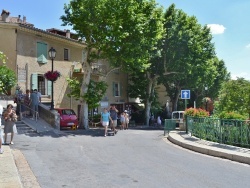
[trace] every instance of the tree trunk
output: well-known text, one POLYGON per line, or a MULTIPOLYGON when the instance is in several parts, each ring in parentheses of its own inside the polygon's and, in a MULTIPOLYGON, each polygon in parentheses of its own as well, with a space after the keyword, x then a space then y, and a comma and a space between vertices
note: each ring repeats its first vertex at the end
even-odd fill
POLYGON ((147 74, 147 78, 149 82, 147 88, 147 96, 148 96, 146 100, 145 101, 145 122, 146 120, 145 125, 148 126, 149 126, 150 114, 151 107, 152 101, 151 103, 150 97, 151 99, 153 94, 154 96, 153 87, 154 83, 154 79, 150 78, 150 74, 147 74))
MULTIPOLYGON (((81 104, 80 119, 80 128, 88 129, 89 128, 88 115, 88 105, 87 103, 83 98, 81 104)), ((84 73, 83 80, 81 88, 81 92, 80 96, 82 96, 87 93, 88 89, 88 86, 90 82, 91 67, 89 65, 88 69, 85 69, 86 72, 84 73)))

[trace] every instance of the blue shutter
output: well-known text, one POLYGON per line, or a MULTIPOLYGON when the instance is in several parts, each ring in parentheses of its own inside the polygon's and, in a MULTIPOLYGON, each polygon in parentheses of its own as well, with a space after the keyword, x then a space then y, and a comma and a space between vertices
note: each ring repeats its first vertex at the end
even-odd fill
POLYGON ((38 74, 37 73, 33 73, 31 79, 31 89, 38 89, 38 74))
POLYGON ((37 42, 37 62, 39 63, 43 63, 43 64, 47 63, 47 54, 48 56, 47 48, 47 44, 41 42, 37 42))
POLYGON ((52 82, 48 80, 47 85, 47 95, 50 95, 51 97, 52 91, 51 93, 52 89, 52 82))

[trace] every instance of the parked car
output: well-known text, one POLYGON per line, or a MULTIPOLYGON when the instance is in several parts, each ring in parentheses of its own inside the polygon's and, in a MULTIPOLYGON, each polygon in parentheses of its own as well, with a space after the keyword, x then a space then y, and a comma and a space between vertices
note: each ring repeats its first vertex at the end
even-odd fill
POLYGON ((175 119, 176 121, 176 127, 179 127, 179 124, 182 123, 183 123, 184 113, 184 111, 173 111, 172 114, 172 119, 175 119))
POLYGON ((71 128, 75 127, 78 128, 78 124, 79 124, 77 115, 76 114, 74 111, 74 110, 66 108, 55 108, 55 110, 57 110, 60 115, 60 129, 69 127, 71 128))

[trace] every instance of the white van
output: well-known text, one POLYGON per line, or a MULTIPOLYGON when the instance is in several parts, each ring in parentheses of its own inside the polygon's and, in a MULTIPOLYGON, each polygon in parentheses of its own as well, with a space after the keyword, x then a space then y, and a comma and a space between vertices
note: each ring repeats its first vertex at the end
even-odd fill
POLYGON ((176 121, 176 127, 179 127, 179 124, 182 123, 183 123, 184 115, 184 111, 173 111, 172 114, 172 119, 175 119, 176 121))

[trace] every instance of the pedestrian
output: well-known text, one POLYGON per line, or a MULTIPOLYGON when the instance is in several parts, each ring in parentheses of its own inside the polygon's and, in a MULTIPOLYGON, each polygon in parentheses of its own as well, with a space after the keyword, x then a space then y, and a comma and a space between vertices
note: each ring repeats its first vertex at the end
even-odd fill
POLYGON ((159 115, 157 118, 157 125, 160 126, 161 126, 161 119, 159 115))
POLYGON ((116 105, 111 105, 109 109, 109 112, 112 119, 111 128, 111 129, 114 133, 115 134, 119 131, 116 130, 117 124, 117 115, 118 111, 115 106, 116 105))
POLYGON ((109 125, 109 120, 110 120, 112 125, 113 121, 111 117, 109 112, 108 112, 106 108, 104 108, 103 112, 101 114, 101 122, 105 129, 104 135, 106 138, 107 133, 107 129, 109 125))
POLYGON ((16 113, 18 115, 22 116, 22 112, 24 109, 23 105, 24 99, 24 95, 22 90, 20 89, 19 88, 17 95, 16 96, 17 100, 16 113))
POLYGON ((2 127, 1 128, 2 123, 1 118, 2 120, 3 108, 3 107, 0 103, 0 154, 4 153, 3 152, 2 145, 3 140, 2 127))
POLYGON ((39 103, 41 103, 41 93, 36 89, 33 90, 37 93, 37 95, 39 103))
POLYGON ((120 129, 123 130, 124 130, 125 126, 125 115, 123 111, 120 115, 120 119, 121 125, 120 129))
POLYGON ((125 117, 125 131, 127 129, 128 130, 129 119, 130 119, 129 115, 127 111, 127 110, 124 111, 125 117))
POLYGON ((30 90, 28 89, 27 88, 26 93, 24 96, 24 108, 25 106, 24 115, 27 116, 28 115, 29 117, 30 113, 30 90))
POLYGON ((8 104, 7 106, 7 110, 5 111, 3 115, 5 123, 4 130, 5 135, 4 139, 4 143, 7 144, 7 134, 10 133, 11 133, 11 137, 10 144, 13 145, 14 143, 13 144, 14 130, 15 123, 17 120, 17 116, 15 110, 13 108, 12 104, 8 104))
POLYGON ((39 100, 37 95, 37 91, 36 89, 31 93, 30 98, 30 104, 32 116, 32 118, 30 119, 34 120, 35 118, 36 116, 37 118, 38 108, 39 100))

